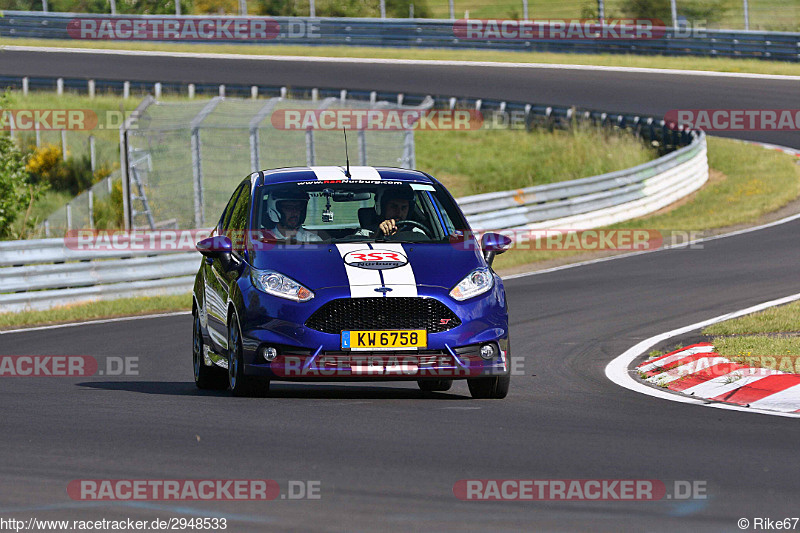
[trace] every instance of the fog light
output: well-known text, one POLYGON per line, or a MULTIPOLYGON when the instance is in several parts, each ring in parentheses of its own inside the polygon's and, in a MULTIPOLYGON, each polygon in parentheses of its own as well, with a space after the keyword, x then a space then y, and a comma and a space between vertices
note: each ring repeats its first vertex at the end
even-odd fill
POLYGON ((273 347, 261 347, 259 350, 262 356, 266 361, 270 362, 274 360, 278 355, 277 350, 273 347))
POLYGON ((490 360, 494 358, 496 354, 496 350, 494 344, 486 344, 481 347, 480 352, 481 357, 486 360, 490 360))

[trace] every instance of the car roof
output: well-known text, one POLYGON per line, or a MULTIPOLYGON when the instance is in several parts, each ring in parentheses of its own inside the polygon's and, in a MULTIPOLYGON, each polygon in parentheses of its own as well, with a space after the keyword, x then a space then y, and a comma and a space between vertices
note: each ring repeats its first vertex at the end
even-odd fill
MULTIPOLYGON (((266 170, 260 171, 255 185, 263 185, 284 183, 331 180, 338 181, 346 181, 344 166, 313 166, 311 167, 292 167, 266 170)), ((378 179, 432 184, 437 182, 426 174, 420 171, 388 167, 350 166, 351 179, 355 181, 372 181, 378 179)))

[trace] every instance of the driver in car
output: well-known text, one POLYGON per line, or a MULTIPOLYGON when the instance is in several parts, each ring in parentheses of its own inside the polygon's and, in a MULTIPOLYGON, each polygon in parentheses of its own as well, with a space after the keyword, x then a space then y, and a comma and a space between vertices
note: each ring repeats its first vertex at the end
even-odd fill
MULTIPOLYGON (((379 222, 376 226, 364 228, 358 233, 362 233, 366 230, 369 234, 373 234, 379 231, 387 236, 396 234, 398 230, 397 222, 408 219, 414 200, 414 191, 407 187, 394 187, 380 190, 376 196, 375 211, 379 222)), ((421 229, 414 227, 412 231, 425 234, 421 229)))

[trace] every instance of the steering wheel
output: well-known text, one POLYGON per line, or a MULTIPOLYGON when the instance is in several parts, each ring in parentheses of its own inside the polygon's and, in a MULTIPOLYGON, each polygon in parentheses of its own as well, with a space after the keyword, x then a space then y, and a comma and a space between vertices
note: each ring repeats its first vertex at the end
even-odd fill
POLYGON ((413 220, 407 219, 399 220, 394 223, 398 229, 398 233, 402 228, 407 226, 419 228, 428 238, 432 238, 431 234, 431 230, 421 223, 413 220))

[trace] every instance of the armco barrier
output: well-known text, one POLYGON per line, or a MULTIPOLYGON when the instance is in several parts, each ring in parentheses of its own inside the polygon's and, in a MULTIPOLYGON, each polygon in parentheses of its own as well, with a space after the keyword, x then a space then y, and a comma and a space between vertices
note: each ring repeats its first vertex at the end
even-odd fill
MULTIPOLYGON (((454 20, 343 18, 307 18, 273 17, 281 30, 272 38, 254 40, 236 39, 236 43, 327 45, 442 48, 587 53, 619 53, 651 55, 733 57, 767 59, 800 62, 800 33, 721 30, 691 30, 668 27, 659 30, 658 37, 646 39, 587 39, 581 40, 559 39, 463 39, 454 30, 454 20)), ((40 38, 69 40, 68 24, 76 19, 95 18, 142 19, 155 18, 169 20, 177 17, 171 16, 81 14, 5 11, 0 18, 0 37, 40 38)), ((217 39, 205 39, 201 42, 232 42, 230 37, 217 39)), ((232 21, 247 19, 247 17, 226 17, 232 21)))

